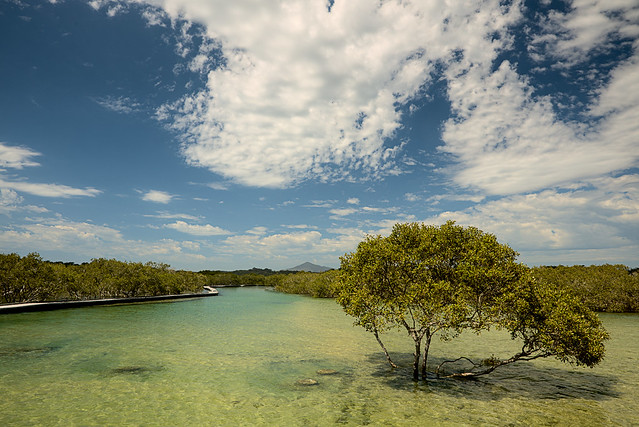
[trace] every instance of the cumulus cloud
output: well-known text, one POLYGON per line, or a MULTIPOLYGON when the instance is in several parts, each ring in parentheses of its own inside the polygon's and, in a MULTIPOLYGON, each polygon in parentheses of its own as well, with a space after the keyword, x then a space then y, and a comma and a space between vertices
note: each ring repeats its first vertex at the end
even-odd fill
POLYGON ((0 188, 0 213, 6 214, 13 211, 17 210, 19 205, 23 202, 23 198, 14 191, 10 189, 0 188))
POLYGON ((176 230, 185 233, 197 236, 212 236, 227 235, 232 233, 219 227, 208 224, 203 225, 193 224, 189 224, 183 221, 176 221, 175 223, 167 224, 163 227, 176 230))
POLYGON ((630 251, 614 262, 636 262, 632 256, 639 248, 639 233, 635 227, 639 218, 639 175, 623 175, 616 178, 598 178, 580 187, 569 190, 545 190, 534 194, 508 196, 473 206, 463 211, 447 212, 425 219, 425 222, 439 224, 451 219, 465 225, 473 225, 485 231, 496 234, 499 239, 522 253, 523 261, 530 263, 557 263, 551 259, 567 259, 562 256, 571 253, 576 260, 579 252, 587 253, 589 258, 581 258, 583 263, 588 259, 598 263, 612 259, 607 251, 614 249, 617 256, 619 247, 630 251))
POLYGON ((607 45, 625 38, 639 36, 639 7, 636 2, 628 1, 590 0, 573 0, 567 13, 555 12, 543 21, 545 29, 543 33, 533 38, 532 45, 534 52, 542 51, 541 57, 549 55, 567 60, 561 65, 568 66, 586 60, 590 51, 603 48, 607 45))
POLYGON ((462 187, 471 187, 493 195, 503 195, 530 192, 594 177, 632 167, 639 158, 639 102, 636 97, 626 97, 622 103, 611 105, 621 97, 620 90, 633 91, 637 85, 636 73, 629 72, 638 59, 634 57, 615 71, 608 87, 600 89, 599 101, 592 110, 594 114, 606 115, 596 126, 588 128, 581 124, 563 121, 557 117, 551 97, 535 97, 528 81, 517 73, 511 64, 505 61, 492 73, 474 66, 449 80, 449 94, 456 116, 445 123, 442 137, 446 144, 439 149, 455 156, 458 164, 452 179, 462 187))
POLYGON ((175 196, 169 193, 162 191, 155 190, 151 190, 143 194, 142 200, 157 203, 166 204, 170 203, 175 196))
POLYGON ((401 109, 428 85, 438 62, 460 49, 475 57, 492 56, 509 38, 492 36, 503 32, 519 15, 517 8, 504 6, 497 1, 473 1, 454 7, 442 3, 374 2, 359 0, 335 2, 329 10, 323 2, 310 3, 298 1, 256 3, 247 1, 201 3, 183 0, 149 1, 162 9, 174 19, 182 18, 204 25, 209 40, 217 40, 225 65, 209 71, 206 89, 158 110, 158 116, 183 134, 183 154, 191 164, 205 167, 231 180, 247 185, 265 187, 286 187, 310 178, 325 180, 354 179, 356 171, 372 176, 401 173, 394 159, 401 145, 390 141, 402 124, 401 109))
MULTIPOLYGON (((590 116, 579 122, 564 119, 557 114, 561 94, 539 96, 528 78, 518 73, 515 64, 505 61, 495 65, 493 59, 474 61, 464 58, 447 68, 448 92, 454 116, 445 123, 442 134, 443 145, 439 151, 452 155, 457 164, 449 173, 455 184, 489 195, 511 195, 564 186, 635 167, 639 158, 639 96, 639 79, 636 69, 639 63, 639 46, 636 41, 630 52, 630 57, 613 68, 605 85, 601 87, 601 81, 592 81, 590 116)), ((611 41, 639 35, 639 6, 627 1, 608 2, 574 1, 569 12, 551 14, 543 24, 544 34, 533 38, 532 51, 537 59, 560 58, 563 68, 588 60, 591 52, 611 50, 611 41)))

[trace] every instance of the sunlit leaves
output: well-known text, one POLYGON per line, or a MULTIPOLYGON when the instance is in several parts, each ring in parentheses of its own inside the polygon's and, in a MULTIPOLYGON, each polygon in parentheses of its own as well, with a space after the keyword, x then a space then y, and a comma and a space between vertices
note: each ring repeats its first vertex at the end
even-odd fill
MULTIPOLYGON (((422 338, 427 337, 422 368, 423 377, 431 337, 438 332, 443 339, 450 339, 467 329, 479 333, 492 327, 509 330, 513 338, 523 341, 522 350, 509 359, 492 364, 483 374, 505 364, 542 357, 554 356, 563 361, 592 366, 602 359, 604 352, 603 342, 608 337, 597 316, 568 291, 534 280, 526 266, 516 262, 517 253, 509 246, 499 243, 496 237, 473 227, 461 227, 450 221, 439 227, 416 223, 395 225, 389 237, 371 236, 359 244, 357 250, 342 257, 337 299, 347 313, 355 318, 357 324, 374 333, 395 327, 405 328, 419 349, 422 338)), ((415 369, 420 358, 415 352, 415 369)))

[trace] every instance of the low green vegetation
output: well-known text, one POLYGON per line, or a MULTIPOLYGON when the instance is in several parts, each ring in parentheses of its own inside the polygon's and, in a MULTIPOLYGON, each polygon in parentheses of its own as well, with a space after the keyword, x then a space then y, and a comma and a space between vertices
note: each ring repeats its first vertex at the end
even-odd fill
POLYGON ((0 303, 10 303, 44 301, 149 296, 200 292, 206 283, 206 277, 200 274, 187 271, 175 271, 165 264, 124 262, 111 259, 96 259, 81 265, 46 262, 36 253, 21 257, 15 254, 0 254, 0 303))
POLYGON ((532 275, 538 280, 572 292, 579 297, 582 302, 592 310, 602 312, 639 312, 639 271, 630 269, 623 265, 613 265, 608 264, 597 266, 575 266, 537 267, 532 269, 532 275))
POLYGON ((535 279, 525 265, 516 262, 517 253, 508 246, 498 242, 495 236, 473 227, 461 227, 450 221, 440 227, 416 223, 395 225, 389 237, 370 236, 359 244, 356 251, 343 256, 337 286, 337 299, 346 313, 354 317, 355 323, 373 334, 382 348, 390 365, 395 366, 381 338, 381 332, 393 329, 404 329, 414 344, 413 379, 427 378, 427 361, 432 338, 436 335, 443 339, 453 339, 466 330, 479 334, 490 329, 508 330, 513 340, 521 342, 520 350, 508 358, 500 359, 493 356, 481 361, 473 361, 464 356, 440 363, 436 370, 438 376, 444 366, 464 359, 473 366, 446 376, 470 377, 487 374, 499 367, 516 362, 551 357, 578 365, 595 366, 604 357, 604 342, 608 336, 597 316, 569 290, 535 279))
POLYGON ((242 274, 234 272, 214 271, 206 270, 198 272, 206 277, 207 286, 244 286, 248 285, 259 286, 271 286, 271 282, 275 281, 275 275, 267 275, 255 273, 250 273, 242 274))
POLYGON ((337 275, 337 270, 332 270, 321 273, 284 271, 275 271, 267 269, 251 269, 249 270, 238 270, 230 272, 205 270, 199 272, 206 276, 207 285, 214 286, 265 286, 272 287, 279 292, 304 295, 321 298, 331 298, 335 296, 333 290, 337 275))
POLYGON ((338 274, 338 270, 331 270, 322 273, 300 272, 293 274, 278 277, 278 281, 274 284, 275 290, 282 292, 289 293, 307 295, 314 297, 325 298, 331 298, 335 297, 334 288, 338 274))

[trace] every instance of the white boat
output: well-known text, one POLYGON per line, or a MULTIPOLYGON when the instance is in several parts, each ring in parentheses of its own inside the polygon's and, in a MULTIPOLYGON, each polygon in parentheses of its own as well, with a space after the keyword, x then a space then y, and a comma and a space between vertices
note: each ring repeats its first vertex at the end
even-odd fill
POLYGON ((204 292, 204 293, 208 293, 217 295, 218 293, 217 289, 216 289, 212 287, 207 285, 208 286, 203 286, 204 292))

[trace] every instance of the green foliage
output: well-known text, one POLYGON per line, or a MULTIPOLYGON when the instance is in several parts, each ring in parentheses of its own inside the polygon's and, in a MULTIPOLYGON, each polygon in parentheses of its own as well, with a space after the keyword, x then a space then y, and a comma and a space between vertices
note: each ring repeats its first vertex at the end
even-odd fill
POLYGON ((46 299, 52 295, 57 293, 59 284, 56 280, 54 273, 54 269, 48 264, 43 262, 39 255, 35 253, 31 253, 22 258, 18 255, 14 253, 7 255, 0 255, 0 302, 5 302, 9 303, 22 302, 38 301, 46 299))
POLYGON ((608 336, 596 314, 588 308, 569 290, 559 288, 553 285, 528 278, 519 283, 512 293, 504 295, 498 310, 502 317, 497 319, 496 325, 509 331, 513 339, 520 339, 523 343, 521 352, 517 355, 519 359, 528 360, 540 357, 553 356, 562 361, 592 367, 602 360, 605 352, 604 343, 608 336))
POLYGON ((415 345, 413 377, 417 379, 422 340, 425 338, 424 359, 421 367, 422 377, 426 377, 426 364, 431 338, 438 332, 443 339, 453 338, 465 329, 479 332, 494 327, 508 329, 514 338, 523 340, 523 350, 508 360, 493 363, 487 372, 503 364, 540 357, 555 356, 561 360, 592 366, 603 358, 603 341, 606 335, 597 317, 572 295, 547 284, 540 284, 531 278, 528 268, 516 262, 517 253, 506 245, 498 243, 497 238, 474 227, 460 227, 450 221, 440 227, 417 224, 396 224, 389 237, 373 236, 361 242, 355 252, 343 256, 337 288, 337 300, 347 313, 356 318, 356 323, 374 334, 392 364, 378 333, 391 328, 405 328, 415 345))
POLYGON ((192 272, 171 270, 168 265, 149 262, 145 264, 124 262, 99 258, 81 265, 54 263, 43 261, 38 254, 30 254, 22 259, 18 254, 0 255, 0 288, 1 296, 0 303, 61 300, 72 300, 162 295, 199 292, 206 283, 206 278, 202 275, 192 272))
POLYGON ((296 294, 309 295, 313 297, 326 298, 330 298, 334 297, 334 285, 338 273, 335 269, 322 273, 300 272, 292 274, 282 275, 275 285, 275 290, 282 292, 296 294))
POLYGON ((577 266, 537 267, 532 269, 532 275, 540 281, 553 284, 563 289, 570 290, 581 299, 581 301, 594 311, 609 312, 639 312, 639 274, 633 272, 623 265, 613 265, 607 264, 599 266, 577 266))
POLYGON ((207 285, 212 286, 232 286, 255 285, 263 286, 268 285, 273 281, 272 276, 267 276, 256 273, 245 273, 239 274, 234 272, 212 271, 207 270, 199 273, 206 277, 207 285))

